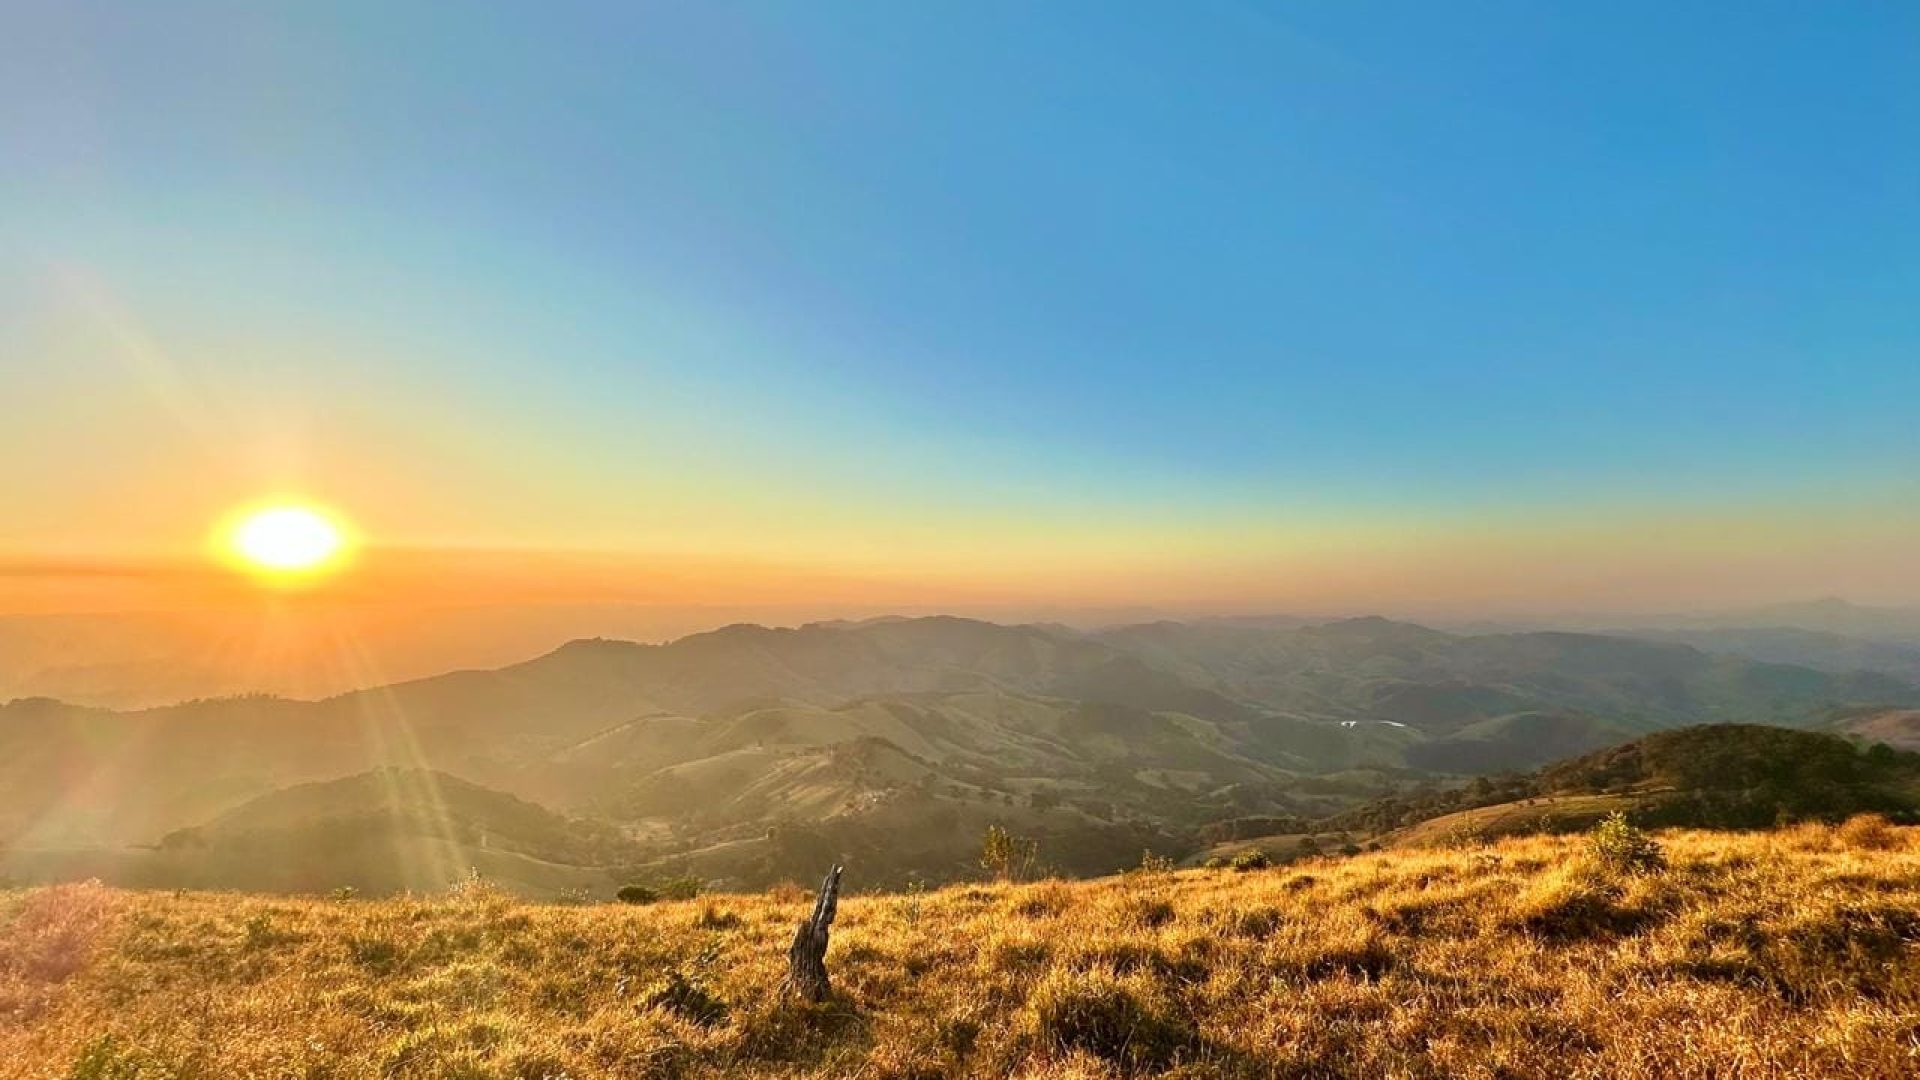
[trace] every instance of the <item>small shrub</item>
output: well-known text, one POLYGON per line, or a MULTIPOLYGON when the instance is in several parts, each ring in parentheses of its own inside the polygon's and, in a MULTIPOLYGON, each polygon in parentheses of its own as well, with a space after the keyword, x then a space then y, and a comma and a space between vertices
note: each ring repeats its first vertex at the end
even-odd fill
POLYGON ((1272 861, 1265 851, 1257 849, 1250 849, 1234 856, 1229 864, 1235 872, 1249 872, 1267 869, 1272 866, 1272 861))
POLYGON ((1157 876, 1173 873, 1176 865, 1171 857, 1157 854, 1149 849, 1144 851, 1139 865, 1128 872, 1148 876, 1157 876))
POLYGON ((1665 858, 1659 844, 1647 833, 1630 822, 1623 811, 1615 811, 1596 825, 1588 835, 1587 852, 1597 865, 1612 873, 1635 874, 1652 873, 1665 867, 1665 858))
POLYGON ((910 928, 918 926, 922 914, 927 885, 916 878, 908 881, 902 892, 903 899, 902 910, 903 919, 910 928))
POLYGON ((1037 857, 1037 842, 1030 838, 1016 836, 998 824, 988 826, 983 839, 980 861, 981 867, 998 880, 1007 881, 1018 880, 1030 872, 1037 857))
POLYGON ((511 902, 513 898, 506 890, 482 876, 477 868, 469 868, 467 873, 448 887, 448 896, 457 901, 482 905, 497 905, 511 902))
POLYGON ((278 930, 274 925, 272 915, 265 911, 256 911, 248 916, 243 925, 246 945, 250 948, 266 948, 281 944, 291 940, 290 936, 278 930))
POLYGON ((660 898, 667 900, 688 900, 696 898, 703 892, 705 884, 701 879, 688 875, 683 875, 663 880, 658 884, 657 891, 660 898))
POLYGON ((638 884, 631 884, 621 887, 615 895, 620 903, 640 905, 652 904, 660 898, 659 893, 653 888, 638 884))

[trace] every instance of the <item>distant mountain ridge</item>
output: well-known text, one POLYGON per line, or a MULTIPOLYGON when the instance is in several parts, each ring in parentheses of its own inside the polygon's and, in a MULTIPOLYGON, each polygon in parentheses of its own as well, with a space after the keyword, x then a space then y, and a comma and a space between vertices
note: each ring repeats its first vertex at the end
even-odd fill
MULTIPOLYGON (((825 615, 821 610, 684 607, 608 603, 432 608, 419 610, 302 608, 268 615, 258 611, 0 615, 0 698, 43 697, 112 708, 140 708, 195 698, 261 692, 308 699, 458 669, 499 667, 560 640, 595 637, 664 642, 732 620, 788 626, 825 615), (355 641, 354 657, 341 655, 340 640, 355 641)), ((1911 679, 1910 650, 1920 649, 1920 608, 1870 607, 1830 599, 1716 613, 1631 615, 1576 613, 1509 620, 1412 620, 1456 634, 1563 631, 1684 641, 1714 651, 1841 672, 1867 667, 1911 679), (1716 636, 1718 631, 1753 631, 1757 634, 1716 636)), ((1046 613, 1036 628, 1063 634, 1142 623, 1155 617, 1147 612, 1109 609, 1046 613)), ((1187 626, 1292 631, 1327 624, 1335 619, 1281 613, 1184 618, 1187 626)), ((827 619, 812 625, 844 630, 914 620, 917 613, 827 619)), ((987 617, 1012 622, 1001 612, 987 617)))
POLYGON ((122 713, 27 699, 0 707, 0 841, 36 848, 150 843, 284 788, 391 768, 439 773, 624 832, 647 860, 735 878, 764 874, 809 845, 863 844, 908 869, 942 876, 965 864, 968 839, 996 819, 1051 837, 1087 866, 1147 844, 1169 843, 1210 821, 1251 814, 1319 816, 1388 792, 1415 776, 1523 769, 1665 728, 1729 719, 1812 725, 1848 709, 1920 707, 1920 687, 1881 673, 1837 673, 1703 652, 1686 644, 1563 632, 1461 635, 1375 617, 1303 626, 1154 623, 1097 631, 932 616, 781 629, 739 624, 657 645, 589 638, 496 670, 460 671, 307 702, 248 696, 122 713))
POLYGON ((1711 634, 1723 631, 1782 632, 1804 635, 1811 641, 1824 637, 1874 645, 1920 646, 1920 606, 1861 605, 1833 596, 1818 599, 1710 612, 1680 613, 1570 613, 1506 619, 1489 618, 1441 620, 1435 624, 1458 633, 1477 634, 1558 630, 1647 637, 1711 634))

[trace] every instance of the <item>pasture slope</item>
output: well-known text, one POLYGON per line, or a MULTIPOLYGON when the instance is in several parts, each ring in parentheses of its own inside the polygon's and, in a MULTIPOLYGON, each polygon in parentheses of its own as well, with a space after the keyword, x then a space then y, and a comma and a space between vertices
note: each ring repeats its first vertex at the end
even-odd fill
POLYGON ((1757 833, 1660 832, 1666 866, 1648 873, 1607 870, 1580 836, 1510 837, 1462 848, 1397 849, 1258 870, 1149 868, 1100 880, 979 884, 846 898, 829 955, 836 997, 819 1007, 779 999, 784 949, 811 899, 797 886, 644 906, 531 904, 480 883, 442 895, 379 900, 125 891, 85 883, 0 893, 0 1076, 41 1080, 225 1080, 242 1077, 527 1080, 698 1077, 1178 1076, 1475 1078, 1908 1077, 1920 1074, 1920 831, 1866 819, 1757 833))

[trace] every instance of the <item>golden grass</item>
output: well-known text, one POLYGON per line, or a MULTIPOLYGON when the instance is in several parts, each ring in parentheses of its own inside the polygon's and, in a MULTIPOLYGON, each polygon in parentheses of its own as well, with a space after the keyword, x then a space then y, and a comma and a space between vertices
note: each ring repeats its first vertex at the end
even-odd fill
POLYGON ((1508 839, 1475 851, 1393 851, 1249 873, 1203 870, 1136 874, 1090 882, 959 886, 927 893, 847 898, 829 956, 839 997, 818 1007, 777 1000, 784 951, 807 897, 721 896, 641 908, 537 906, 480 887, 437 899, 345 901, 125 892, 85 884, 0 894, 0 1076, 80 1080, 224 1078, 602 1078, 710 1076, 912 1078, 945 1076, 1106 1077, 1121 1075, 1465 1078, 1908 1077, 1920 1075, 1920 837, 1882 823, 1757 834, 1663 833, 1667 870, 1614 878, 1588 864, 1581 837, 1508 839))
POLYGON ((1402 847, 1457 843, 1495 837, 1582 827, 1615 811, 1631 811, 1643 798, 1635 794, 1570 794, 1544 796, 1465 810, 1438 816, 1390 833, 1384 840, 1386 846, 1402 847))

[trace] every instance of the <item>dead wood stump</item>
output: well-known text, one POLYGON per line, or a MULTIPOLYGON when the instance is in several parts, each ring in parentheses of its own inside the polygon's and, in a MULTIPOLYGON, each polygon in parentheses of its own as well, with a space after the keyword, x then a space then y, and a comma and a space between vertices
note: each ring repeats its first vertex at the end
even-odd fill
POLYGON ((796 993, 813 1002, 824 1002, 830 994, 830 983, 824 960, 829 941, 829 929, 837 910, 837 900, 842 868, 835 864, 823 879, 811 917, 800 924, 788 953, 789 969, 782 991, 796 993))

